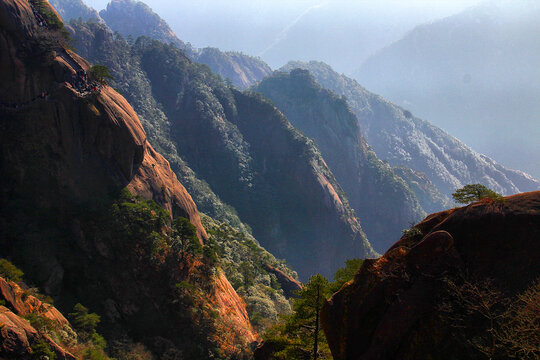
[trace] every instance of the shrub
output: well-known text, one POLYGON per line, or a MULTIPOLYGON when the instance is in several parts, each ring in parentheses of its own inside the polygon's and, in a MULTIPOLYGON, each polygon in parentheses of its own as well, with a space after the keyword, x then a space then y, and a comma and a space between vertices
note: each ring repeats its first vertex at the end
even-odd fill
POLYGON ((69 314, 72 323, 74 328, 82 339, 84 341, 91 340, 96 331, 96 328, 100 321, 100 316, 94 313, 89 313, 89 309, 78 303, 74 307, 74 312, 69 314))
POLYGON ((89 69, 88 73, 90 77, 99 82, 103 84, 107 84, 107 79, 114 79, 110 72, 109 68, 103 65, 94 65, 89 69))
POLYGON ((50 360, 54 360, 57 358, 56 355, 51 349, 49 344, 43 340, 42 340, 32 345, 32 358, 42 360, 43 358, 47 358, 50 360))
POLYGON ((5 259, 0 259, 0 275, 5 278, 15 282, 19 282, 22 281, 22 278, 24 274, 22 270, 18 269, 17 267, 7 260, 5 259))

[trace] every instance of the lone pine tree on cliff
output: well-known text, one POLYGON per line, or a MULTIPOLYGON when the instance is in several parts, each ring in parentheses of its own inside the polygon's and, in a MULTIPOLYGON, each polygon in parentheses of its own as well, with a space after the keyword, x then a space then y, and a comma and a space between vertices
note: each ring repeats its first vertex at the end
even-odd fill
POLYGON ((463 204, 468 204, 475 201, 479 201, 489 199, 499 202, 505 201, 504 200, 503 196, 490 189, 483 185, 479 184, 467 184, 463 188, 456 190, 456 192, 452 194, 453 199, 457 202, 463 204))

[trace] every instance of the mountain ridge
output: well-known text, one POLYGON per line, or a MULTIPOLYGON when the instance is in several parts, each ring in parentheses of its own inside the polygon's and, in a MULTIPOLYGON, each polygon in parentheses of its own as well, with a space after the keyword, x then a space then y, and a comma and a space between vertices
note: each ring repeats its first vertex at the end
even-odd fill
POLYGON ((519 171, 505 168, 486 156, 479 154, 447 133, 426 121, 416 117, 406 110, 365 89, 353 79, 338 74, 327 65, 320 62, 291 62, 281 69, 289 71, 295 68, 303 68, 309 70, 321 84, 338 94, 346 97, 358 119, 365 138, 380 158, 386 160, 393 166, 406 166, 427 175, 443 194, 447 196, 466 184, 479 182, 503 194, 508 194, 539 189, 540 183, 529 175, 519 171))

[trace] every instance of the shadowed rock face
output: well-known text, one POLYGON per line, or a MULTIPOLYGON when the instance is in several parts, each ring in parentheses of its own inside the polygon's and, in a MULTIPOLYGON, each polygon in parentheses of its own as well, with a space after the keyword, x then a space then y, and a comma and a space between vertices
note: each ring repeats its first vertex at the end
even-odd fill
MULTIPOLYGON (((182 216, 190 219, 201 242, 207 237, 192 199, 170 168, 169 163, 150 146, 137 116, 125 99, 108 86, 102 86, 99 91, 80 93, 68 82, 77 71, 89 69, 89 64, 77 55, 59 46, 54 32, 39 26, 28 2, 24 0, 7 0, 0 3, 0 104, 0 169, 3 178, 0 187, 0 233, 2 256, 9 256, 24 269, 30 280, 57 297, 59 306, 70 309, 76 301, 84 303, 100 314, 107 330, 104 335, 125 334, 154 345, 153 339, 169 342, 174 346, 193 343, 193 338, 187 339, 185 329, 196 326, 180 316, 174 305, 174 284, 184 279, 181 269, 189 271, 200 264, 174 262, 156 266, 141 257, 140 244, 114 242, 115 236, 100 238, 95 231, 100 214, 91 212, 94 205, 98 209, 121 189, 126 187, 134 194, 153 200, 169 211, 173 217, 182 216), (177 328, 182 320, 185 326, 177 328)), ((226 354, 236 353, 235 345, 245 348, 256 338, 246 314, 245 305, 222 274, 216 274, 206 286, 206 301, 217 314, 220 324, 227 324, 227 330, 210 325, 220 336, 212 335, 214 344, 226 354)))
MULTIPOLYGON (((474 285, 489 282, 489 287, 485 290, 494 294, 498 291, 509 297, 525 290, 540 275, 540 264, 538 257, 540 249, 540 192, 530 192, 507 197, 505 203, 478 202, 462 208, 449 210, 428 216, 424 221, 416 225, 417 231, 404 236, 382 257, 376 260, 366 260, 354 280, 346 285, 325 304, 322 313, 322 324, 335 359, 400 359, 429 358, 446 359, 475 358, 479 353, 455 339, 452 320, 441 314, 441 304, 448 303, 450 297, 460 293, 461 289, 449 291, 449 280, 462 285, 469 281, 474 285)), ((470 339, 486 333, 486 329, 477 321, 464 328, 470 339)))
MULTIPOLYGON (((353 79, 335 72, 330 66, 321 62, 312 61, 308 63, 302 62, 290 62, 280 69, 288 72, 297 68, 307 69, 322 86, 346 98, 357 118, 364 137, 380 159, 386 160, 393 166, 405 166, 422 173, 438 188, 443 195, 449 196, 457 189, 472 183, 481 183, 504 195, 510 195, 515 193, 540 190, 540 183, 524 172, 506 168, 487 156, 478 153, 470 148, 471 143, 465 144, 431 123, 418 118, 406 110, 375 94, 368 91, 353 79)), ((433 200, 437 200, 437 196, 427 201, 420 202, 427 212, 432 205, 433 200)), ((436 201, 437 212, 445 207, 444 201, 436 201)), ((399 84, 409 84, 409 81, 398 81, 399 84)), ((426 93, 424 86, 420 92, 426 93)), ((434 117, 426 117, 431 122, 434 117)), ((452 110, 447 113, 455 116, 452 110)), ((474 95, 468 99, 477 99, 474 95)), ((417 194, 421 200, 423 194, 417 194)), ((454 122, 453 117, 448 123, 454 122)), ((483 138, 491 138, 484 135, 483 138)), ((440 108, 437 113, 441 114, 440 108)))
MULTIPOLYGON (((242 93, 230 88, 205 66, 190 61, 182 51, 159 42, 140 39, 131 49, 124 41, 113 42, 107 32, 91 26, 74 26, 78 43, 95 63, 105 64, 115 71, 114 75, 123 91, 136 103, 139 97, 151 97, 159 104, 167 123, 161 133, 154 133, 154 141, 164 149, 168 143, 174 146, 176 154, 169 152, 168 158, 172 163, 181 156, 198 177, 208 183, 214 193, 225 203, 234 206, 240 218, 253 229, 253 235, 265 248, 277 257, 286 258, 304 280, 317 271, 330 277, 346 258, 375 255, 351 209, 344 194, 313 142, 298 132, 276 108, 259 96, 242 93), (143 94, 134 87, 126 86, 122 76, 123 63, 118 63, 117 58, 129 58, 130 74, 140 74, 138 78, 133 77, 134 84, 144 81, 149 85, 143 94)), ((137 107, 150 132, 161 126, 155 117, 145 115, 150 105, 137 107)), ((207 201, 205 211, 213 211, 207 201)), ((183 166, 180 162, 176 162, 178 170, 183 166)))
POLYGON ((394 173, 390 166, 380 161, 363 138, 357 119, 350 109, 345 99, 337 96, 330 91, 322 88, 306 70, 294 69, 289 74, 277 72, 272 76, 264 79, 255 89, 270 99, 284 113, 294 126, 315 141, 325 160, 349 199, 351 207, 359 217, 362 227, 376 250, 383 252, 393 243, 388 241, 398 236, 403 228, 407 228, 411 222, 420 221, 425 215, 415 195, 401 178, 394 173))

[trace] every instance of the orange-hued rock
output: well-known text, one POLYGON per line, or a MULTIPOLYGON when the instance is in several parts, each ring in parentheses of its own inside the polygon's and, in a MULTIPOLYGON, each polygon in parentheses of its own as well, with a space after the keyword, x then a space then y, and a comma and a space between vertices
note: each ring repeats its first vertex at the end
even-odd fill
POLYGON ((14 282, 8 281, 0 277, 0 295, 6 302, 18 315, 23 316, 31 314, 37 314, 57 323, 60 327, 69 325, 67 320, 56 308, 49 304, 43 302, 31 295, 30 295, 14 282))
POLYGON ((219 272, 215 278, 216 291, 213 299, 210 300, 218 310, 221 319, 221 323, 219 329, 219 341, 224 349, 227 349, 229 353, 234 353, 236 344, 244 344, 245 348, 254 343, 260 340, 259 335, 252 328, 247 312, 245 303, 236 293, 223 272, 219 272))
MULTIPOLYGON (((250 324, 244 304, 223 274, 208 278, 208 283, 196 285, 204 296, 198 304, 208 305, 217 315, 203 311, 194 320, 191 308, 179 306, 175 285, 189 278, 188 272, 195 266, 191 257, 181 258, 170 251, 165 262, 149 260, 152 249, 147 242, 131 239, 118 239, 103 229, 102 218, 90 209, 106 209, 121 190, 127 188, 132 194, 152 199, 170 212, 172 216, 183 216, 191 220, 202 243, 207 237, 193 200, 171 169, 168 162, 150 146, 139 119, 127 101, 109 86, 104 85, 97 91, 79 91, 71 85, 72 76, 81 70, 88 70, 90 65, 76 54, 53 43, 49 51, 32 56, 39 47, 35 42, 51 34, 36 24, 35 18, 26 0, 3 0, 0 4, 0 157, 0 239, 4 256, 13 255, 14 262, 21 265, 29 279, 43 289, 51 289, 68 312, 78 301, 101 315, 106 336, 129 336, 144 343, 157 353, 171 349, 179 352, 210 349, 210 344, 203 343, 210 335, 196 333, 201 322, 208 328, 224 356, 231 356, 247 348, 257 337, 250 324)), ((21 291, 8 282, 0 282, 0 288, 10 308, 22 315, 36 311, 47 318, 62 323, 66 321, 56 309, 31 296, 23 299, 21 291)), ((164 226, 162 232, 171 230, 164 226)), ((24 338, 13 335, 22 342, 24 338)))
POLYGON ((268 264, 265 264, 265 269, 269 272, 275 275, 278 282, 283 290, 285 295, 287 298, 294 297, 298 294, 295 294, 302 289, 302 284, 297 280, 284 273, 284 272, 268 264))
MULTIPOLYGON (((125 98, 108 86, 103 86, 99 92, 81 95, 68 83, 79 69, 89 70, 90 64, 71 51, 58 48, 49 64, 30 67, 24 64, 25 53, 17 53, 16 38, 41 31, 26 0, 10 0, 2 2, 2 11, 0 15, 0 25, 4 31, 0 36, 0 46, 5 50, 0 53, 1 80, 4 86, 0 87, 0 104, 21 104, 19 112, 32 112, 33 122, 51 122, 46 133, 36 125, 35 132, 41 132, 40 141, 71 161, 61 165, 67 169, 58 175, 61 179, 76 175, 87 178, 88 174, 81 174, 81 165, 87 165, 87 155, 108 170, 110 174, 94 174, 109 176, 102 182, 110 182, 110 178, 119 186, 129 185, 130 190, 144 197, 153 199, 175 215, 189 218, 196 227, 200 240, 206 238, 196 207, 188 193, 173 173, 167 161, 153 150, 147 141, 145 132, 136 114, 125 98), (44 91, 48 93, 47 99, 35 99, 44 91), (32 111, 39 108, 39 114, 32 111)), ((83 187, 84 181, 65 185, 83 187)), ((83 190, 95 191, 96 189, 79 189, 71 189, 80 194, 83 190)), ((92 179, 97 185, 108 186, 97 179, 92 179)))
POLYGON ((44 303, 35 297, 26 293, 18 284, 0 277, 0 300, 4 300, 6 306, 0 306, 0 358, 25 359, 32 359, 32 346, 39 341, 45 341, 60 360, 75 359, 72 354, 54 341, 47 335, 39 332, 24 317, 32 314, 53 321, 60 330, 69 327, 69 323, 61 313, 52 305, 44 303))
POLYGON ((431 215, 415 226, 421 233, 405 235, 380 258, 375 260, 366 260, 352 282, 346 285, 325 304, 321 315, 323 327, 335 359, 358 359, 471 358, 475 352, 455 341, 448 320, 441 316, 439 305, 447 296, 446 279, 472 279, 479 282, 490 280, 490 290, 499 289, 504 295, 509 297, 523 291, 540 275, 540 192, 530 192, 507 197, 504 203, 485 201, 431 215))

